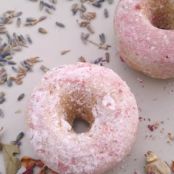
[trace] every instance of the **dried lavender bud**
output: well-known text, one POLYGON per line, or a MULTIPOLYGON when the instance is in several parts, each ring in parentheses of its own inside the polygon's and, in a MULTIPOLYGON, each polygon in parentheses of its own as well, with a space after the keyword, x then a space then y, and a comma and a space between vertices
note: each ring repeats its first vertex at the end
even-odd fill
POLYGON ((26 35, 26 38, 29 44, 32 44, 32 40, 30 36, 28 35, 26 35))
POLYGON ((52 14, 52 11, 50 9, 46 8, 45 7, 45 12, 49 14, 52 14))
POLYGON ((51 3, 56 4, 57 4, 58 1, 56 0, 49 0, 51 3))
POLYGON ((102 6, 100 1, 97 1, 92 4, 94 7, 101 8, 101 6, 102 6))
POLYGON ((3 110, 0 108, 0 118, 4 118, 5 115, 3 110))
POLYGON ((6 82, 8 87, 12 87, 13 83, 13 82, 10 77, 6 82))
POLYGON ((109 63, 110 61, 110 54, 107 52, 106 51, 105 56, 106 62, 109 63))
POLYGON ((23 93, 19 95, 17 99, 19 101, 21 101, 25 96, 25 94, 23 93))
POLYGON ((20 142, 25 135, 24 132, 20 132, 17 136, 15 141, 12 142, 12 144, 16 145, 20 145, 22 143, 20 142))
POLYGON ((74 16, 78 11, 79 9, 79 5, 76 3, 74 3, 71 8, 71 10, 74 16))
POLYGON ((40 1, 40 5, 41 3, 43 7, 46 7, 53 10, 56 10, 55 6, 43 1, 40 1))
POLYGON ((39 33, 43 34, 47 34, 49 32, 45 29, 40 27, 38 30, 39 33))
POLYGON ((40 22, 47 19, 47 17, 45 16, 41 16, 38 20, 38 22, 40 22))
POLYGON ((1 98, 0 99, 0 104, 2 104, 7 100, 3 97, 1 98))
POLYGON ((0 92, 0 98, 4 98, 5 97, 5 93, 4 92, 0 92))
POLYGON ((41 71, 43 71, 45 74, 48 70, 49 72, 49 68, 45 67, 47 66, 41 65, 40 67, 41 71))
POLYGON ((16 24, 18 28, 19 27, 21 26, 21 18, 17 18, 16 24))
POLYGON ((95 32, 91 26, 90 24, 88 25, 87 25, 86 29, 92 34, 96 33, 95 32))
POLYGON ((5 69, 4 68, 0 68, 0 85, 5 83, 7 79, 7 73, 5 69))
POLYGON ((65 25, 62 23, 56 21, 55 25, 56 23, 56 27, 57 26, 61 28, 65 28, 65 25))
POLYGON ((86 34, 82 32, 81 35, 81 39, 84 44, 86 44, 90 35, 87 33, 86 34))
POLYGON ((17 73, 18 71, 18 69, 14 66, 11 67, 11 68, 13 71, 17 73))
POLYGON ((72 50, 63 50, 62 52, 61 50, 61 55, 64 55, 70 52, 72 50))
POLYGON ((10 65, 16 65, 16 62, 12 61, 7 61, 7 64, 10 65))
POLYGON ((107 9, 105 7, 104 12, 104 17, 107 18, 109 17, 109 13, 107 9))
POLYGON ((107 0, 109 4, 113 4, 114 0, 107 0))
POLYGON ((104 33, 100 34, 99 36, 101 44, 105 44, 106 42, 106 38, 104 33))
POLYGON ((23 14, 20 10, 20 12, 18 12, 13 16, 15 17, 19 17, 23 14))

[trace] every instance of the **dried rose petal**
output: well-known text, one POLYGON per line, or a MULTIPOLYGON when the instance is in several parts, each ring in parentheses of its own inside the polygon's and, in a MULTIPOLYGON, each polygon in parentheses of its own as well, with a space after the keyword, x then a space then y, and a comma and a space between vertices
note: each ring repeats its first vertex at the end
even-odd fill
POLYGON ((33 167, 35 167, 35 161, 31 158, 27 157, 23 157, 21 160, 21 164, 27 169, 29 169, 33 167))
POLYGON ((21 161, 22 167, 23 165, 26 169, 27 170, 23 173, 21 174, 33 174, 33 171, 35 167, 41 168, 40 169, 40 170, 39 174, 48 174, 46 173, 54 174, 58 174, 50 169, 45 165, 44 164, 41 160, 36 160, 26 156, 22 158, 21 161))
POLYGON ((172 161, 171 170, 173 173, 174 171, 174 161, 172 161))

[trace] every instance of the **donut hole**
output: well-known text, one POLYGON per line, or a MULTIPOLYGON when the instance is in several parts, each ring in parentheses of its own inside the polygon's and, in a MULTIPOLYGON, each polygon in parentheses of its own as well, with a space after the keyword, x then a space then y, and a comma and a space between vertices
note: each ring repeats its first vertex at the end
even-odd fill
POLYGON ((173 30, 174 28, 174 0, 147 0, 144 5, 144 10, 145 14, 149 19, 152 25, 160 29, 169 30, 173 30))
POLYGON ((66 117, 66 121, 71 125, 72 129, 75 133, 81 133, 88 132, 90 129, 94 121, 94 117, 92 113, 92 109, 95 103, 95 98, 90 95, 89 97, 88 94, 84 93, 79 93, 79 91, 75 91, 70 95, 65 95, 61 97, 61 105, 65 113, 66 117))
POLYGON ((81 118, 78 117, 74 119, 72 126, 73 131, 77 133, 81 133, 88 132, 90 128, 90 126, 89 122, 88 122, 85 120, 81 118))

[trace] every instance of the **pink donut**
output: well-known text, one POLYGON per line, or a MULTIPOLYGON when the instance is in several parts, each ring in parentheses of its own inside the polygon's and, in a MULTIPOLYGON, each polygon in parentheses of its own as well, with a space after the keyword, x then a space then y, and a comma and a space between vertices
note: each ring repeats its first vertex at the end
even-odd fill
POLYGON ((174 14, 174 1, 170 0, 120 0, 116 11, 115 22, 115 28, 118 41, 118 51, 121 58, 131 67, 137 70, 142 72, 147 75, 156 78, 165 79, 174 77, 174 14))
POLYGON ((41 160, 49 167, 60 174, 100 174, 105 172, 117 165, 130 151, 131 147, 134 142, 138 124, 138 114, 137 105, 134 97, 126 83, 116 74, 110 69, 86 63, 79 63, 72 65, 67 65, 55 68, 47 73, 43 78, 39 86, 33 91, 28 107, 28 122, 30 139, 36 153, 41 160), (89 123, 90 126, 88 132, 77 133, 72 129, 73 120, 79 117, 89 123))

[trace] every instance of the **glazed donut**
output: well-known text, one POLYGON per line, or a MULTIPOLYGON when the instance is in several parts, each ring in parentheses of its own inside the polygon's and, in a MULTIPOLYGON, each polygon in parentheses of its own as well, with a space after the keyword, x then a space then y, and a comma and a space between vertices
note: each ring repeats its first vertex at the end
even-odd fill
POLYGON ((86 63, 76 63, 78 64, 60 66, 46 73, 43 78, 39 86, 33 91, 28 107, 28 122, 30 139, 36 153, 41 160, 49 167, 60 174, 100 174, 105 172, 112 168, 124 158, 129 152, 134 142, 138 124, 138 114, 137 105, 134 97, 126 83, 116 74, 110 69, 86 63), (73 130, 73 120, 79 117, 89 123, 89 129, 87 132, 77 133, 73 130))
POLYGON ((118 46, 118 51, 120 56, 128 65, 134 69, 142 72, 145 74, 154 78, 165 79, 174 77, 174 28, 174 0, 121 0, 118 4, 116 11, 115 20, 114 24, 117 37, 118 46))

